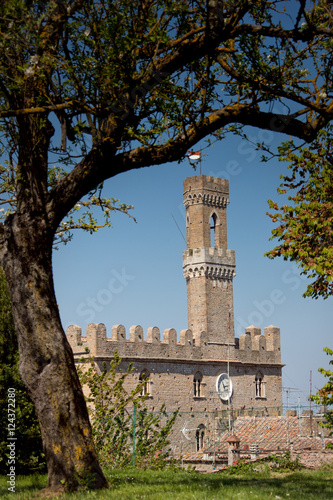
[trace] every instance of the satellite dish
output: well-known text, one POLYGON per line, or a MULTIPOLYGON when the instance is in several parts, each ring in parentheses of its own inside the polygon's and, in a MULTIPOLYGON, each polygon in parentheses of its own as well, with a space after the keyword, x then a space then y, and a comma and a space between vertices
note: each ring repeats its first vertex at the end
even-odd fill
POLYGON ((228 375, 227 373, 223 373, 218 376, 216 383, 216 390, 219 395, 219 396, 223 401, 227 401, 231 398, 233 389, 232 388, 232 383, 231 379, 228 375))

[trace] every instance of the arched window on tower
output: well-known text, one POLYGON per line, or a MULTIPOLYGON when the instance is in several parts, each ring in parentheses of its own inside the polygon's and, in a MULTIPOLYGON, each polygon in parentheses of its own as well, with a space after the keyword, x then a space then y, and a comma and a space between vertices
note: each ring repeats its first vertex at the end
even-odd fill
POLYGON ((149 373, 147 370, 143 370, 140 375, 139 378, 140 383, 144 382, 141 390, 141 396, 144 396, 149 395, 149 373))
POLYGON ((210 220, 210 245, 212 248, 216 247, 216 231, 217 215, 214 213, 213 213, 210 220))
POLYGON ((201 450, 204 446, 205 430, 205 426, 202 424, 200 424, 197 429, 196 432, 196 450, 197 452, 201 450))
POLYGON ((193 379, 193 393, 194 397, 202 397, 202 375, 200 372, 196 372, 193 379))
POLYGON ((264 378, 262 373, 260 371, 256 373, 255 380, 255 397, 257 398, 261 398, 265 397, 265 387, 263 378, 264 378))

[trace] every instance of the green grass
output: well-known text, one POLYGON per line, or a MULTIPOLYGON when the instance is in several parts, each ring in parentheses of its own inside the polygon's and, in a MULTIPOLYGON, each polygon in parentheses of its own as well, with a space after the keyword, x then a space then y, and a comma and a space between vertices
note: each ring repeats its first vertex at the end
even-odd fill
MULTIPOLYGON (((189 499, 202 500, 222 499, 227 500, 278 499, 304 499, 309 500, 333 499, 333 468, 323 468, 316 471, 304 471, 287 474, 265 474, 230 476, 220 473, 210 474, 164 471, 144 471, 129 469, 120 471, 114 470, 106 471, 110 485, 110 489, 96 492, 92 491, 83 491, 73 494, 62 495, 61 499, 79 500, 88 499, 109 500, 113 499, 122 500, 144 499, 155 500, 185 500, 189 499)), ((0 475, 0 498, 6 500, 15 497, 15 500, 31 500, 37 492, 48 484, 45 476, 20 476, 16 478, 16 490, 14 494, 7 491, 6 478, 0 475)))

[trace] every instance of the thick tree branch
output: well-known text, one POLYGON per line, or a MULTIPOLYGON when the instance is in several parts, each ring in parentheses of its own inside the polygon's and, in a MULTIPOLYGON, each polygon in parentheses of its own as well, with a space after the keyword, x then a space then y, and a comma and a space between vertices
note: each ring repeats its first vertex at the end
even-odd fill
MULTIPOLYGON (((261 111, 250 104, 235 104, 216 111, 194 125, 188 127, 186 131, 180 134, 173 140, 158 146, 143 146, 127 152, 116 155, 116 148, 106 141, 93 149, 67 176, 63 178, 49 194, 48 210, 50 222, 55 229, 71 207, 96 186, 100 183, 120 173, 139 168, 179 160, 183 158, 189 148, 208 135, 215 131, 234 123, 253 126, 295 136, 309 142, 315 138, 316 134, 327 122, 328 118, 319 117, 311 123, 305 123, 291 115, 284 115, 261 111)), ((333 109, 329 118, 333 119, 333 109)))
POLYGON ((197 142, 215 131, 234 123, 238 123, 242 125, 248 125, 291 135, 298 137, 308 142, 314 139, 318 131, 327 123, 321 118, 311 123, 304 123, 290 115, 276 114, 255 109, 250 105, 241 105, 231 106, 215 112, 194 126, 189 127, 186 132, 177 136, 173 141, 161 146, 143 147, 138 148, 129 152, 122 153, 115 158, 121 169, 118 173, 145 166, 155 165, 178 160, 184 157, 189 148, 193 147, 197 142))
POLYGON ((87 111, 87 107, 85 107, 80 103, 76 101, 71 100, 62 103, 49 105, 32 107, 28 108, 18 109, 4 110, 0 111, 0 118, 5 118, 26 115, 47 114, 53 111, 58 111, 73 108, 77 110, 77 113, 87 111))
MULTIPOLYGON (((301 30, 287 30, 279 27, 245 24, 240 23, 250 8, 252 2, 244 2, 243 6, 239 8, 223 23, 223 19, 219 17, 217 12, 216 23, 220 28, 214 32, 214 37, 207 37, 203 28, 192 30, 176 40, 172 40, 165 46, 158 51, 159 56, 153 59, 150 64, 150 69, 146 68, 143 74, 140 74, 133 78, 134 85, 132 89, 126 89, 129 95, 134 88, 142 87, 151 90, 166 79, 189 63, 193 62, 210 53, 211 54, 223 43, 237 38, 239 34, 259 35, 279 39, 308 42, 318 35, 333 36, 333 30, 326 28, 317 28, 310 26, 301 30)), ((85 101, 79 98, 55 104, 19 109, 0 110, 0 118, 29 114, 37 114, 66 109, 72 109, 79 113, 87 111, 100 116, 105 116, 118 108, 117 103, 103 107, 103 110, 96 108, 92 110, 85 101)), ((47 46, 47 42, 55 37, 59 39, 59 28, 66 20, 81 4, 82 0, 77 0, 68 12, 62 14, 61 22, 54 23, 59 25, 56 34, 51 28, 54 20, 52 15, 44 30, 45 46, 47 46)), ((118 95, 124 95, 125 89, 120 87, 114 94, 118 95)), ((140 49, 136 54, 140 59, 140 49)), ((299 95, 298 100, 302 100, 299 95)))
POLYGON ((333 37, 333 30, 328 28, 323 28, 312 26, 308 26, 302 29, 297 29, 287 30, 279 27, 251 24, 242 24, 234 28, 233 34, 235 37, 241 34, 244 34, 269 37, 276 39, 280 39, 298 41, 309 42, 313 40, 314 36, 323 35, 327 37, 333 37))

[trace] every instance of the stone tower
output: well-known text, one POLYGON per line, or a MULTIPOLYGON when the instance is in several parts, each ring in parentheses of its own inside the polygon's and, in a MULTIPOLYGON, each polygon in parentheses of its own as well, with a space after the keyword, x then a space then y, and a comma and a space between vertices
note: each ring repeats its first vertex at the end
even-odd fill
POLYGON ((207 334, 207 342, 212 343, 234 343, 233 281, 235 274, 235 252, 227 249, 227 224, 226 209, 229 202, 229 181, 217 178, 201 175, 186 178, 183 185, 183 202, 186 208, 186 229, 187 249, 183 254, 183 269, 187 284, 188 326, 196 336, 204 330, 207 334))

